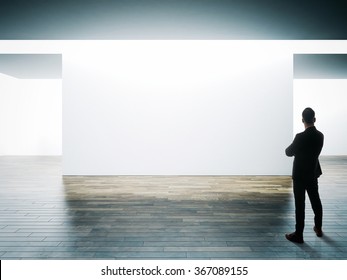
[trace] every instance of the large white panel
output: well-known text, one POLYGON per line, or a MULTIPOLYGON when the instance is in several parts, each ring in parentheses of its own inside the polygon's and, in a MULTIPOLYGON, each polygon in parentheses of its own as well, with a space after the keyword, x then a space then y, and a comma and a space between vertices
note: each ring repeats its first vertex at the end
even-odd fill
POLYGON ((103 42, 78 42, 63 53, 63 156, 63 174, 111 175, 116 174, 191 174, 195 175, 246 174, 290 174, 290 161, 284 155, 284 149, 292 135, 292 53, 281 50, 281 45, 269 42, 213 41, 107 41, 103 42))

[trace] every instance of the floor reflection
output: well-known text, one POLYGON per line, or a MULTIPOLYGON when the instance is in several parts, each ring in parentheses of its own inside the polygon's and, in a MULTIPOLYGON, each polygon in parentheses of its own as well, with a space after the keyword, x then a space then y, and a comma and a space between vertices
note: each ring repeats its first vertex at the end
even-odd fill
POLYGON ((294 229, 294 215, 291 178, 283 176, 122 176, 61 176, 61 159, 57 157, 0 157, 0 259, 7 259, 270 259, 347 259, 347 192, 344 187, 347 182, 345 171, 347 158, 328 158, 321 162, 326 174, 320 180, 321 194, 325 213, 324 238, 317 238, 312 230, 313 217, 308 202, 304 244, 296 245, 289 242, 284 238, 284 234, 294 229))

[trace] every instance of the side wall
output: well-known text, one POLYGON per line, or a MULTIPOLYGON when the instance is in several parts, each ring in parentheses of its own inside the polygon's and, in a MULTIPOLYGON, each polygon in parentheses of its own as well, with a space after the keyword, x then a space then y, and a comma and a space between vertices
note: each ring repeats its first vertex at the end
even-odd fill
POLYGON ((0 73, 0 155, 62 155, 62 81, 58 79, 18 79, 0 73))
POLYGON ((301 121, 301 114, 304 107, 311 107, 316 111, 316 128, 323 132, 325 136, 324 146, 321 155, 347 155, 347 112, 346 108, 347 100, 347 79, 295 79, 294 82, 294 134, 303 131, 303 125, 301 121))

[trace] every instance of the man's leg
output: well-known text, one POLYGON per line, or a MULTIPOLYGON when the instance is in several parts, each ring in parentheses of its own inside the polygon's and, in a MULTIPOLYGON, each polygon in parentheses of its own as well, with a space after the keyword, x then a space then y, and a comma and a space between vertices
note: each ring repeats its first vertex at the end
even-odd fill
POLYGON ((314 216, 314 221, 316 229, 321 230, 322 226, 323 210, 321 201, 318 190, 318 182, 319 181, 315 180, 307 187, 307 191, 311 204, 315 217, 314 216))
POLYGON ((296 226, 296 234, 299 236, 303 236, 304 227, 305 213, 305 185, 303 182, 293 181, 293 186, 295 202, 295 206, 296 226))

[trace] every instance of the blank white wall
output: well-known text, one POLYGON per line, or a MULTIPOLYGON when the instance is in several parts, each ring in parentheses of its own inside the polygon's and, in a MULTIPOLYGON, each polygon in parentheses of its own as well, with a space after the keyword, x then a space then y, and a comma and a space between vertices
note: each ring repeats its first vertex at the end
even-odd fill
MULTIPOLYGON (((0 53, 63 53, 64 117, 64 149, 63 161, 64 174, 95 174, 110 173, 115 174, 128 173, 164 173, 168 171, 184 174, 190 173, 199 174, 252 174, 268 173, 274 175, 281 173, 290 175, 292 159, 284 157, 284 149, 293 139, 292 59, 294 53, 346 53, 347 41, 313 41, 208 41, 211 49, 204 50, 199 41, 194 41, 196 45, 189 49, 184 46, 191 41, 178 41, 176 45, 164 46, 173 42, 141 41, 144 45, 138 45, 135 40, 132 47, 125 41, 0 41, 0 53), (183 95, 160 95, 158 91, 152 91, 150 85, 168 85, 163 92, 168 93, 171 85, 163 74, 168 73, 178 73, 176 81, 195 88, 199 81, 203 99, 196 99, 197 92, 183 95), (159 54, 163 68, 159 68, 160 61, 153 64, 157 70, 146 70, 144 76, 149 83, 145 86, 145 79, 138 76, 142 69, 137 62, 146 61, 151 65, 153 54, 159 54), (228 64, 230 76, 215 70, 223 59, 228 64), (182 83, 193 67, 195 60, 200 76, 190 75, 191 83, 182 83), (181 70, 171 71, 164 59, 182 64, 181 70), (250 114, 240 115, 241 108, 248 104, 250 114), (135 85, 140 85, 146 95, 136 94, 135 85), (224 77, 225 83, 220 79, 213 82, 211 77, 224 77), (238 57, 246 61, 242 67, 238 62, 238 57), (140 106, 142 101, 147 105, 147 111, 140 106), (213 63, 213 54, 220 58, 213 63), (110 65, 114 72, 105 71, 110 65), (231 90, 218 91, 227 87, 231 90), (150 102, 157 99, 162 102, 150 102), (184 48, 187 52, 179 52, 184 48), (210 58, 204 62, 204 57, 210 58)), ((320 129, 322 118, 317 110, 317 125, 320 129)), ((339 137, 335 132, 332 136, 324 130, 326 138, 339 137)), ((329 127, 337 125, 335 119, 329 127)))
POLYGON ((0 155, 62 155, 62 89, 61 80, 17 79, 0 73, 0 155))
POLYGON ((131 175, 146 174, 162 175, 171 174, 214 175, 229 174, 289 174, 291 161, 284 156, 284 149, 292 135, 292 54, 281 51, 282 45, 264 42, 212 41, 117 41, 111 42, 82 42, 63 53, 63 142, 63 174, 112 175, 131 175))
POLYGON ((301 121, 301 114, 304 108, 311 107, 316 111, 316 127, 325 134, 325 143, 322 151, 322 155, 347 155, 347 112, 346 108, 347 100, 347 79, 295 79, 294 82, 294 122, 293 120, 295 134, 303 130, 303 125, 301 121))

